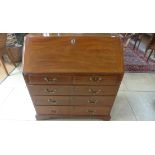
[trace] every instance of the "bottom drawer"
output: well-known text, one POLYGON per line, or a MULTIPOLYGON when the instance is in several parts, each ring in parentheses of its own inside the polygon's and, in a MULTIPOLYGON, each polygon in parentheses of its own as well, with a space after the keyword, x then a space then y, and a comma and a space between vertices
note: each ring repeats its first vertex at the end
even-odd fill
POLYGON ((101 106, 95 107, 91 107, 83 106, 85 107, 75 106, 35 106, 35 107, 37 114, 42 115, 50 115, 48 114, 57 115, 108 115, 110 113, 111 107, 105 107, 101 106))

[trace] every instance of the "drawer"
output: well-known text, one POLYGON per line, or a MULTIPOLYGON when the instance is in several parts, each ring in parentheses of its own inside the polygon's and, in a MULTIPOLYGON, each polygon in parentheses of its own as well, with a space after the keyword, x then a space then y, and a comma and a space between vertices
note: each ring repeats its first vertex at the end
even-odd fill
POLYGON ((32 84, 72 84, 72 78, 71 76, 57 75, 30 75, 28 76, 29 82, 27 83, 32 84))
POLYGON ((32 96, 33 103, 36 105, 73 105, 90 106, 112 106, 115 99, 115 96, 32 96))
POLYGON ((47 85, 28 85, 28 89, 29 89, 31 95, 69 95, 71 94, 73 90, 71 89, 73 89, 72 86, 63 86, 47 85))
POLYGON ((69 105, 70 103, 70 97, 68 96, 32 96, 33 103, 36 105, 69 105))
POLYGON ((71 98, 71 103, 69 104, 74 105, 89 106, 112 106, 115 99, 115 96, 74 96, 72 97, 71 98))
POLYGON ((118 86, 75 86, 74 89, 73 94, 76 95, 96 95, 94 96, 101 95, 116 95, 118 88, 118 86))
POLYGON ((117 76, 116 75, 112 76, 100 76, 94 75, 96 76, 74 76, 73 79, 73 84, 77 84, 88 85, 115 85, 120 83, 120 82, 117 76))
POLYGON ((85 116, 92 115, 108 115, 110 112, 111 108, 109 107, 97 106, 99 107, 94 107, 82 106, 84 107, 76 106, 35 106, 35 107, 37 114, 42 115, 47 115, 51 114, 56 115, 87 115, 85 116))

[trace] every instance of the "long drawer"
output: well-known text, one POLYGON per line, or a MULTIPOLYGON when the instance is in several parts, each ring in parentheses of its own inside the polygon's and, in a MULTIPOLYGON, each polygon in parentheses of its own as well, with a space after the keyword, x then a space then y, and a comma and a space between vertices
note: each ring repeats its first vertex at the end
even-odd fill
POLYGON ((119 86, 63 86, 47 85, 28 85, 28 88, 31 94, 34 95, 53 95, 51 96, 58 95, 115 95, 117 93, 118 87, 119 86))
POLYGON ((33 103, 36 105, 60 105, 58 106, 65 105, 72 105, 76 106, 74 105, 87 106, 112 106, 115 98, 115 96, 32 96, 33 103))
POLYGON ((37 114, 42 115, 46 115, 50 114, 57 115, 108 115, 110 112, 111 108, 109 107, 97 106, 99 107, 91 107, 83 106, 85 107, 75 106, 35 106, 35 107, 37 114))

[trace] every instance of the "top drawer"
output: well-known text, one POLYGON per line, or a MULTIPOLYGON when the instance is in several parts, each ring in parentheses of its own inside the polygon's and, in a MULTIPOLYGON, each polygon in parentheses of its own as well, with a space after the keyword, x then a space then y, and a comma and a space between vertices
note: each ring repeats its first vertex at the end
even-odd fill
POLYGON ((31 84, 72 84, 72 78, 71 76, 59 75, 29 75, 27 81, 28 79, 28 83, 31 84))
POLYGON ((75 84, 79 85, 77 84, 81 85, 79 84, 84 85, 82 84, 87 85, 115 85, 120 83, 119 76, 115 75, 104 75, 106 76, 102 75, 104 76, 100 75, 102 76, 98 75, 91 75, 93 76, 89 75, 91 76, 74 76, 73 80, 73 84, 75 84))

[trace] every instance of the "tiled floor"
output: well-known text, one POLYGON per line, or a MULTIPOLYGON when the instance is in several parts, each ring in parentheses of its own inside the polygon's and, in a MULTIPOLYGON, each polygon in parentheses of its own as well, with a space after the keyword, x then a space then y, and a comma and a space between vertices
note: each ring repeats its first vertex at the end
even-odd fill
MULTIPOLYGON (((149 121, 155 120, 155 74, 141 73, 125 73, 124 77, 112 110, 111 115, 111 120, 133 121, 138 120, 151 120, 149 121)), ((24 120, 35 121, 35 111, 31 100, 24 81, 21 71, 21 66, 20 66, 12 72, 12 73, 4 82, 0 84, 0 120, 24 120)))

